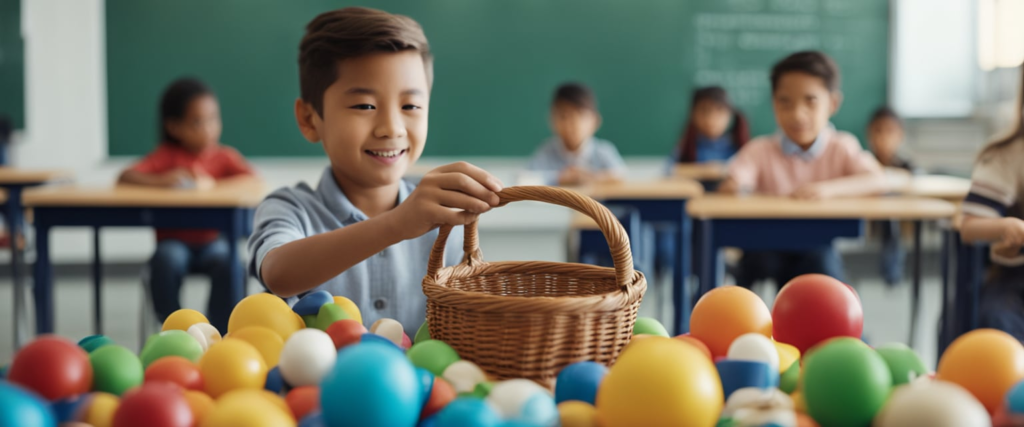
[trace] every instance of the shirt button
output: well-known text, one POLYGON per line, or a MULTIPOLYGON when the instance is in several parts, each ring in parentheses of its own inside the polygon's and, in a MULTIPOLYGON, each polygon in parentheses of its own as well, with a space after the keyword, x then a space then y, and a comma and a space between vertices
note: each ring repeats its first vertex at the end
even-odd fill
POLYGON ((377 310, 381 310, 385 308, 386 306, 386 301, 383 299, 378 299, 374 301, 374 306, 377 310))

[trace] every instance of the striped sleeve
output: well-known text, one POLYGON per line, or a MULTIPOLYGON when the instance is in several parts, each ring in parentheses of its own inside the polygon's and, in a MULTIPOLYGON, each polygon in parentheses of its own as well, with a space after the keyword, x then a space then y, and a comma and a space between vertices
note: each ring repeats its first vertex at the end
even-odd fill
POLYGON ((963 204, 963 213, 975 216, 996 218, 1006 216, 1007 209, 1017 201, 1018 191, 1019 173, 1017 168, 1012 162, 1017 158, 1013 156, 991 156, 978 161, 972 174, 972 181, 970 191, 963 204))

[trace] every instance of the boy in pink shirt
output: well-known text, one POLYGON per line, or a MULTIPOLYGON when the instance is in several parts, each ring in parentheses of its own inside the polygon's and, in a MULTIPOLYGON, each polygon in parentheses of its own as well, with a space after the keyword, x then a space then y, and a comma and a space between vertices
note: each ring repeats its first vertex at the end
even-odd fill
MULTIPOLYGON (((854 135, 834 129, 829 120, 838 109, 842 99, 839 70, 831 58, 821 52, 806 51, 792 54, 775 65, 771 73, 774 112, 780 132, 774 135, 758 137, 747 143, 737 154, 730 165, 730 178, 720 186, 719 191, 736 194, 752 193, 812 200, 878 194, 884 190, 884 178, 881 166, 859 143, 854 135)), ((809 251, 747 251, 738 265, 737 284, 749 288, 757 280, 771 278, 779 288, 797 275, 812 273, 826 274, 843 280, 843 270, 840 258, 832 246, 809 251)))

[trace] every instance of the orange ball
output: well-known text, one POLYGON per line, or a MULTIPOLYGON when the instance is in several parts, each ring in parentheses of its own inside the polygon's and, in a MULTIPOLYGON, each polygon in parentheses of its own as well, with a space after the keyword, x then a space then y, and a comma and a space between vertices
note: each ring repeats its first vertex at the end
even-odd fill
POLYGON ((708 357, 708 358, 713 360, 713 357, 709 348, 704 343, 688 334, 682 334, 673 338, 694 346, 708 357))
POLYGON ((713 357, 725 356, 733 340, 743 334, 754 332, 770 337, 772 332, 772 317, 768 308, 758 295, 747 289, 736 286, 727 286, 714 289, 702 296, 695 306, 691 316, 691 336, 697 339, 707 346, 713 357))
POLYGON ((291 390, 284 399, 296 420, 302 420, 305 416, 319 408, 320 395, 320 391, 319 387, 313 386, 302 386, 291 390))
POLYGON ((797 412, 796 415, 796 427, 819 427, 819 424, 816 423, 813 418, 806 414, 797 412))
POLYGON ((202 390, 204 385, 202 376, 197 365, 191 361, 181 356, 168 356, 156 360, 146 368, 144 379, 146 383, 156 381, 164 381, 177 384, 188 390, 202 390))
POLYGON ((937 373, 937 379, 952 382, 963 387, 978 399, 990 413, 994 413, 1003 402, 1003 398, 1013 386, 1024 378, 1024 346, 1009 334, 995 329, 978 329, 969 332, 954 340, 940 358, 937 373))
POLYGON ((201 391, 189 390, 185 390, 184 396, 193 413, 197 425, 201 423, 205 417, 214 407, 214 401, 210 396, 201 391))
POLYGON ((429 417, 440 411, 458 396, 451 384, 442 377, 435 377, 431 392, 421 411, 421 420, 429 417))

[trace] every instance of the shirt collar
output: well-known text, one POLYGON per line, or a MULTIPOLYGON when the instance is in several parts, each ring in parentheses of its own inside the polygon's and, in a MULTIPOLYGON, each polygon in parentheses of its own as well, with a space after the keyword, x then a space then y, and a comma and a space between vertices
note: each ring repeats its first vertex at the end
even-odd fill
MULTIPOLYGON (((343 222, 348 223, 352 223, 362 221, 368 219, 367 215, 354 206, 338 185, 334 177, 331 167, 327 166, 322 175, 316 191, 327 208, 343 222)), ((403 179, 399 186, 398 203, 402 203, 408 196, 411 192, 411 185, 403 179)))
POLYGON ((826 129, 822 130, 808 149, 805 150, 792 140, 783 132, 779 131, 781 147, 784 155, 789 156, 797 156, 806 161, 812 160, 821 154, 826 149, 827 142, 835 128, 830 122, 826 129))
POLYGON ((560 137, 554 137, 553 142, 556 146, 559 155, 570 164, 577 164, 582 163, 583 159, 589 158, 592 154, 594 150, 595 138, 593 137, 588 138, 581 146, 577 152, 571 152, 566 149, 564 144, 560 137))

